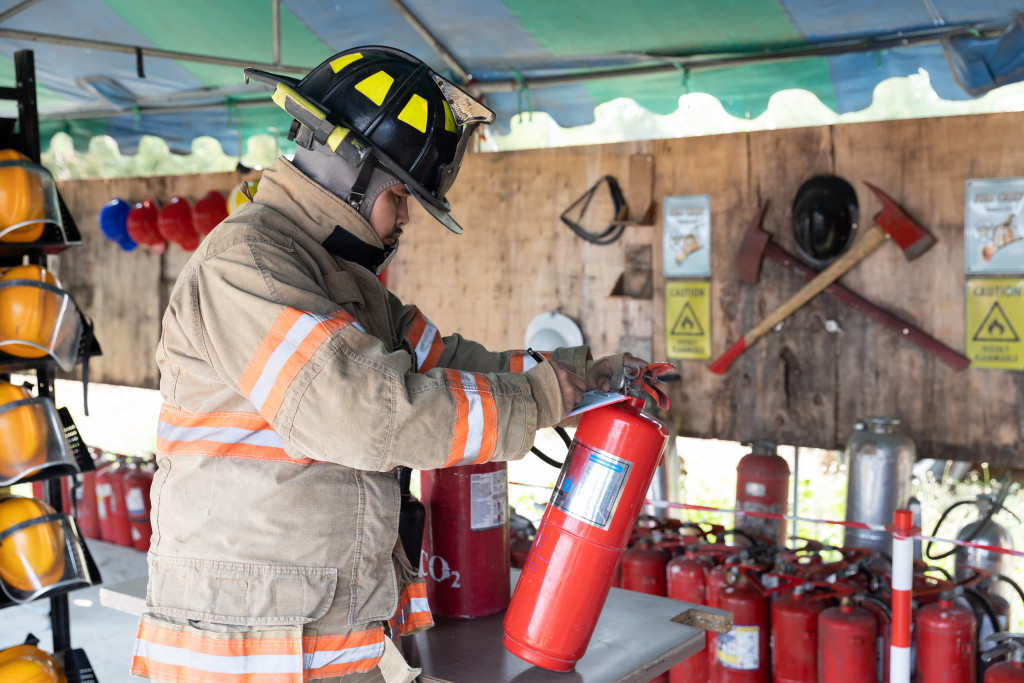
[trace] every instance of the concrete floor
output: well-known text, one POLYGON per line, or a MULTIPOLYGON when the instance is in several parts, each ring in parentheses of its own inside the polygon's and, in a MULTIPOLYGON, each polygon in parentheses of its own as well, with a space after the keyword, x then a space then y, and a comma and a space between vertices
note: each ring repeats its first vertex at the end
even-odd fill
MULTIPOLYGON (((137 680, 132 678, 128 672, 139 617, 102 606, 99 599, 99 586, 92 586, 68 594, 72 648, 84 648, 99 683, 119 683, 137 680)), ((52 636, 49 615, 50 600, 43 599, 29 604, 9 607, 0 611, 0 649, 22 643, 30 632, 40 639, 39 647, 47 651, 52 650, 52 636)), ((127 579, 147 575, 146 553, 92 539, 86 539, 88 547, 100 571, 104 585, 111 585, 127 579)))

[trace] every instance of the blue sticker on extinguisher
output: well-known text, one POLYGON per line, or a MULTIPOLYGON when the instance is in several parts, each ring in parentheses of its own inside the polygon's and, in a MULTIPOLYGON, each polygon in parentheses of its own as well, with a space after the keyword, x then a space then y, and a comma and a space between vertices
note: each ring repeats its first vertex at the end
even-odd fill
POLYGON ((602 529, 609 527, 633 465, 631 462, 574 440, 553 492, 551 505, 572 517, 602 529))

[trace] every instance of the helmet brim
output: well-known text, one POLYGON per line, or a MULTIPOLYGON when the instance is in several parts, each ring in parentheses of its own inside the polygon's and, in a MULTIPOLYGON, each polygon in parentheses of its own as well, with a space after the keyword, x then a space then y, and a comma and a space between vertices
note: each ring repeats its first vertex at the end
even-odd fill
POLYGON ((424 209, 435 219, 455 234, 462 234, 464 229, 452 218, 449 212, 439 208, 418 193, 412 185, 407 184, 406 186, 410 193, 424 209))

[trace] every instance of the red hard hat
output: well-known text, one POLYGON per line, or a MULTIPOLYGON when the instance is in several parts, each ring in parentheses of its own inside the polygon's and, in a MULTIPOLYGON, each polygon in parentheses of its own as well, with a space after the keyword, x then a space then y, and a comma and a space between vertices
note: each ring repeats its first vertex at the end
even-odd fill
POLYGON ((159 232, 167 240, 178 244, 187 251, 193 251, 199 244, 199 237, 193 225, 191 207, 186 199, 180 196, 175 196, 159 210, 158 223, 159 232))
POLYGON ((147 197, 141 203, 137 203, 130 211, 127 218, 127 227, 129 236, 137 243, 146 245, 158 254, 166 251, 166 244, 158 228, 158 210, 154 202, 147 197))
POLYGON ((202 236, 209 234, 216 226, 228 216, 227 202, 224 196, 216 190, 212 190, 195 203, 192 213, 193 224, 196 231, 202 236))

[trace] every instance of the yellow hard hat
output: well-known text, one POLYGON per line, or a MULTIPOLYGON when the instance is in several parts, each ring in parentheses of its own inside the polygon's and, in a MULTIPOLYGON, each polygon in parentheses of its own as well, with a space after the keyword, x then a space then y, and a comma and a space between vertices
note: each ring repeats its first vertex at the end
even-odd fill
POLYGON ((24 405, 3 411, 4 405, 33 397, 26 388, 0 380, 0 481, 12 481, 27 471, 41 466, 47 460, 47 426, 39 411, 30 405, 24 405))
POLYGON ((0 651, 0 681, 7 683, 66 683, 66 678, 62 669, 52 656, 39 648, 31 645, 21 645, 0 651))
POLYGON ((40 500, 18 496, 0 497, 0 578, 8 587, 25 594, 33 594, 58 582, 65 574, 65 536, 59 520, 46 521, 10 531, 16 526, 37 518, 56 514, 54 508, 40 500))
POLYGON ((259 180, 255 181, 243 181, 230 192, 227 202, 228 210, 229 214, 234 212, 240 206, 252 201, 257 192, 259 180))
MULTIPOLYGON (((51 292, 35 287, 0 287, 0 350, 11 355, 23 358, 40 358, 47 354, 46 348, 50 347, 60 316, 63 298, 51 292), (39 345, 42 349, 28 344, 4 344, 10 339, 39 345)), ((0 283, 12 280, 28 280, 45 283, 60 288, 60 284, 51 271, 36 265, 24 265, 11 268, 0 277, 0 283)))
MULTIPOLYGON (((0 167, 0 242, 16 243, 35 242, 43 235, 44 222, 31 223, 5 233, 5 228, 34 219, 42 221, 45 217, 45 195, 40 175, 32 171, 34 164, 30 166, 9 165, 0 167)), ((14 149, 0 150, 0 162, 17 161, 30 163, 29 158, 14 149)))

